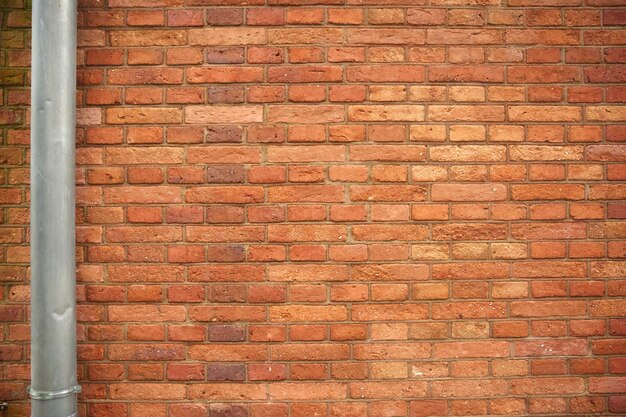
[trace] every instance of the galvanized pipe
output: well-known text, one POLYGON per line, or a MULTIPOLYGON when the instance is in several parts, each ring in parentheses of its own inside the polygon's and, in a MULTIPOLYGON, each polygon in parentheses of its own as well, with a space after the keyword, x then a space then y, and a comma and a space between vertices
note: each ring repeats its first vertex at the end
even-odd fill
POLYGON ((32 8, 31 129, 31 383, 30 392, 33 417, 67 417, 77 415, 76 394, 80 389, 77 383, 76 366, 75 227, 75 123, 77 7, 76 0, 34 0, 32 8))

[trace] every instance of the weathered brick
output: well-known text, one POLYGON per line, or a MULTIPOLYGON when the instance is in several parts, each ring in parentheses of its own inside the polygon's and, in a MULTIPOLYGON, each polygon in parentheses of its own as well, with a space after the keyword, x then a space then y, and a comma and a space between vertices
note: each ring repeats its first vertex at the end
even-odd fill
POLYGON ((503 43, 503 33, 501 30, 493 29, 484 29, 480 30, 468 29, 427 29, 426 32, 428 44, 451 44, 455 45, 462 44, 477 44, 486 45, 503 43))
POLYGON ((243 123, 258 122, 262 121, 262 108, 255 106, 239 106, 235 107, 225 106, 187 106, 184 111, 185 113, 185 122, 193 124, 220 123, 243 123))
POLYGON ((431 188, 431 197, 433 201, 490 201, 505 200, 507 192, 505 185, 500 184, 470 185, 434 184, 431 188))
POLYGON ((475 82, 498 83, 502 83, 504 80, 504 68, 495 66, 487 67, 472 67, 450 66, 434 66, 429 69, 429 81, 440 82, 475 82))
POLYGON ((381 105, 355 106, 349 106, 348 113, 348 120, 353 121, 371 122, 374 121, 424 121, 424 106, 402 105, 381 105))
POLYGON ((424 69, 420 66, 398 65, 354 65, 347 68, 346 79, 351 82, 422 82, 424 79, 424 69))
POLYGON ((111 44, 113 46, 122 46, 126 47, 139 46, 172 46, 185 44, 186 38, 186 33, 182 30, 147 30, 139 30, 111 31, 109 35, 111 44))
POLYGON ((174 124, 182 122, 182 111, 178 108, 108 108, 106 111, 106 122, 112 124, 174 124))
MULTIPOLYGON (((425 416, 430 415, 621 414, 626 410, 620 390, 625 369, 624 278, 626 246, 623 132, 626 59, 623 0, 467 0, 109 0, 106 11, 96 0, 84 0, 79 11, 77 118, 77 305, 80 375, 86 399, 80 412, 90 417, 116 415, 190 417, 425 416)), ((5 393, 19 415, 25 414, 26 349, 29 337, 25 305, 28 301, 29 111, 29 16, 20 0, 9 0, 0 33, 3 91, 0 203, 4 201, 0 285, 0 351, 5 393)))
POLYGON ((188 41, 190 45, 209 46, 245 45, 256 45, 266 43, 267 39, 266 33, 263 29, 251 28, 230 28, 226 29, 220 28, 213 28, 191 29, 188 32, 188 41))
POLYGON ((342 106, 334 105, 318 105, 314 106, 308 105, 270 105, 268 109, 268 116, 267 120, 273 123, 323 123, 340 122, 344 120, 344 110, 342 106))

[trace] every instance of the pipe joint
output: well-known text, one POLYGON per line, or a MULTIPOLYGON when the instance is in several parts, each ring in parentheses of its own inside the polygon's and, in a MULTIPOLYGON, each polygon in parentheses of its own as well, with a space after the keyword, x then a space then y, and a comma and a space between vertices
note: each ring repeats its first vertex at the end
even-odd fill
POLYGON ((73 386, 62 390, 50 391, 42 391, 36 390, 29 386, 27 390, 32 399, 37 400, 51 400, 64 397, 71 395, 80 393, 82 389, 80 385, 75 385, 73 386))

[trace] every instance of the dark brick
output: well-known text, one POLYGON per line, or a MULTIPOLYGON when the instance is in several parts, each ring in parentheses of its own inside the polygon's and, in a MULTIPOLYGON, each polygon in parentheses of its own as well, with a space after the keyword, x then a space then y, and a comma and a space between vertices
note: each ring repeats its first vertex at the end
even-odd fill
POLYGON ((221 325, 209 326, 209 341, 241 341, 245 340, 245 328, 241 326, 221 325))
POLYGON ((243 22, 243 9, 225 8, 217 8, 213 9, 206 9, 207 17, 207 24, 213 26, 241 25, 243 22))
POLYGON ((245 250, 243 246, 227 246, 218 245, 214 246, 208 246, 208 252, 207 261, 212 262, 241 262, 245 260, 245 250))
POLYGON ((207 368, 207 380, 212 381, 243 381, 245 378, 245 366, 242 364, 209 364, 207 368))
POLYGON ((243 87, 212 86, 208 88, 208 99, 209 103, 217 104, 220 103, 244 103, 244 91, 243 87))
POLYGON ((207 136, 206 138, 207 142, 216 143, 237 143, 242 142, 243 138, 243 129, 238 126, 212 126, 207 129, 207 136))
POLYGON ((207 169, 207 183, 243 183, 245 175, 244 167, 241 165, 229 165, 221 166, 209 166, 207 169))
POLYGON ((239 63, 243 63, 245 55, 244 48, 235 47, 227 48, 228 47, 221 48, 215 47, 217 48, 207 48, 206 53, 206 57, 207 63, 214 64, 239 63))

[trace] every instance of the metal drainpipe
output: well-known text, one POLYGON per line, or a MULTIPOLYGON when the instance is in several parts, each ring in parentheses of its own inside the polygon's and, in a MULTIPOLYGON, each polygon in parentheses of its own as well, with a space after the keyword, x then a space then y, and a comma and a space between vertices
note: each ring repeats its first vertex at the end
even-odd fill
POLYGON ((76 394, 81 390, 77 383, 75 268, 75 124, 77 7, 76 0, 34 0, 32 9, 31 142, 31 385, 30 389, 32 417, 68 417, 77 415, 76 394))

